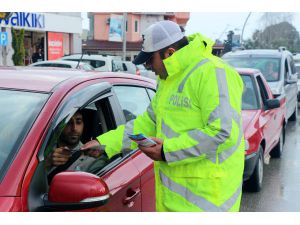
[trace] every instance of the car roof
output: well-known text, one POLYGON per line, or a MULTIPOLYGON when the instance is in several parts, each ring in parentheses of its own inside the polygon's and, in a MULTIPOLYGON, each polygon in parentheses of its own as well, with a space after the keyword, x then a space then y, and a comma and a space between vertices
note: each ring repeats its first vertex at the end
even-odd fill
POLYGON ((94 54, 95 55, 89 54, 91 55, 86 54, 82 55, 83 54, 72 54, 74 55, 70 55, 62 57, 61 59, 81 59, 79 58, 86 59, 97 60, 114 59, 118 59, 119 61, 120 57, 116 56, 109 56, 111 55, 106 56, 102 55, 98 55, 94 54))
POLYGON ((224 58, 232 56, 232 57, 237 56, 245 56, 245 57, 250 55, 259 56, 266 56, 279 58, 283 55, 281 54, 289 53, 289 52, 285 50, 281 51, 274 49, 252 49, 250 50, 240 50, 229 52, 224 55, 224 58))
POLYGON ((136 82, 143 81, 149 83, 149 85, 155 85, 155 81, 150 79, 139 76, 117 72, 95 72, 81 71, 73 69, 54 68, 32 67, 0 67, 0 89, 12 89, 33 91, 40 92, 52 92, 57 89, 65 85, 72 85, 74 86, 78 84, 88 80, 99 79, 103 79, 103 81, 108 78, 125 79, 136 80, 136 82))

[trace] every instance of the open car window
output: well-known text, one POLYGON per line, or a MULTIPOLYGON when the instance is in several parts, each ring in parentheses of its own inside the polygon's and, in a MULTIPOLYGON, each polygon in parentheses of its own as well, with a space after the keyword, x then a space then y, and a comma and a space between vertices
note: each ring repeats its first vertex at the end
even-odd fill
MULTIPOLYGON (((93 173, 95 174, 99 172, 103 168, 113 161, 113 159, 108 159, 108 157, 104 154, 99 158, 96 159, 91 157, 85 156, 78 148, 72 149, 72 154, 68 162, 62 166, 54 167, 51 163, 51 153, 58 147, 58 143, 61 143, 61 136, 65 127, 66 127, 73 115, 74 115, 79 111, 82 116, 84 126, 82 134, 80 138, 80 142, 79 146, 91 140, 95 139, 100 135, 108 131, 116 128, 115 120, 110 103, 109 97, 105 97, 95 101, 84 107, 63 118, 58 124, 55 128, 50 139, 45 152, 46 168, 48 176, 48 182, 50 182, 54 175, 60 172, 67 170, 75 170, 93 173)), ((113 158, 119 157, 121 155, 119 155, 113 158)))

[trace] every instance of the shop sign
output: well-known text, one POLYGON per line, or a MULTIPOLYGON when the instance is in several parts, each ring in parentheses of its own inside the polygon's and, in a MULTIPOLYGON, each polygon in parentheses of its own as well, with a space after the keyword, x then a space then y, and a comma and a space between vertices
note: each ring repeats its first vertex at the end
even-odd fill
POLYGON ((60 58, 64 55, 63 46, 63 33, 48 32, 48 60, 54 60, 60 58))
POLYGON ((0 32, 0 46, 7 46, 8 42, 8 33, 6 32, 0 32))
POLYGON ((6 19, 1 19, 0 17, 0 24, 4 24, 14 26, 32 28, 45 28, 45 17, 43 14, 33 13, 19 12, 15 12, 10 18, 6 19))

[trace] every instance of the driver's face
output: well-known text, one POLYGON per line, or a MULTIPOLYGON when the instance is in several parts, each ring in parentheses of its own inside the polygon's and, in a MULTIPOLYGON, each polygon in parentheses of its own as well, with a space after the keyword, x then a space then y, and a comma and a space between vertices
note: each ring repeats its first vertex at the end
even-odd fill
POLYGON ((66 144, 70 146, 73 146, 78 144, 80 140, 81 136, 83 132, 84 125, 83 120, 83 118, 81 114, 77 112, 70 120, 67 124, 62 133, 61 136, 62 141, 66 144))

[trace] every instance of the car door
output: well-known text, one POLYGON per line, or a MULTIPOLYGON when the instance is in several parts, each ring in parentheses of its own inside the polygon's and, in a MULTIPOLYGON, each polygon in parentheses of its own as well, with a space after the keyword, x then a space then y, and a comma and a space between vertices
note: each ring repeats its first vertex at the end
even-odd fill
MULTIPOLYGON (((63 101, 52 121, 37 157, 39 162, 28 187, 28 193, 24 191, 24 198, 27 203, 27 211, 45 211, 44 204, 49 187, 51 190, 51 183, 47 181, 48 171, 45 170, 45 162, 60 134, 65 125, 75 112, 79 109, 93 111, 88 118, 89 122, 85 123, 85 126, 89 126, 91 132, 85 135, 85 141, 96 137, 100 134, 115 128, 122 123, 123 116, 116 99, 115 94, 111 91, 111 87, 108 83, 95 80, 91 85, 82 84, 83 87, 77 87, 77 91, 67 96, 63 101), (91 128, 94 125, 96 129, 91 128)), ((110 159, 106 159, 105 163, 94 166, 89 172, 97 175, 106 182, 110 195, 108 204, 98 208, 88 209, 83 211, 141 211, 140 177, 140 173, 134 164, 130 154, 124 156, 120 154, 110 159)))
POLYGON ((297 96, 298 92, 297 81, 298 80, 297 76, 297 72, 296 70, 294 61, 292 56, 290 55, 288 55, 287 60, 288 58, 289 70, 289 77, 288 77, 290 85, 291 97, 292 100, 290 101, 292 102, 291 105, 293 106, 291 110, 293 112, 297 112, 297 96))
MULTIPOLYGON (((128 85, 115 85, 114 90, 119 100, 120 105, 123 111, 125 120, 128 121, 145 112, 149 104, 155 93, 153 89, 140 86, 135 86, 127 84, 128 85)), ((133 163, 140 172, 141 185, 142 207, 142 211, 155 211, 155 183, 153 165, 153 161, 139 150, 132 154, 133 163)))
POLYGON ((274 109, 268 110, 270 109, 265 109, 265 105, 267 100, 271 98, 270 94, 265 87, 265 84, 260 76, 260 75, 256 76, 256 80, 258 85, 258 89, 259 91, 262 104, 262 111, 260 117, 260 125, 262 129, 263 135, 265 139, 266 143, 265 149, 266 149, 265 153, 269 152, 274 145, 276 144, 276 140, 277 136, 278 135, 274 136, 277 132, 276 125, 277 127, 276 122, 279 118, 276 117, 276 113, 274 109))
POLYGON ((297 97, 297 86, 295 81, 295 83, 291 82, 293 79, 293 77, 291 69, 290 61, 289 57, 286 57, 284 63, 284 87, 286 95, 287 103, 287 118, 289 118, 293 113, 296 109, 297 97))

